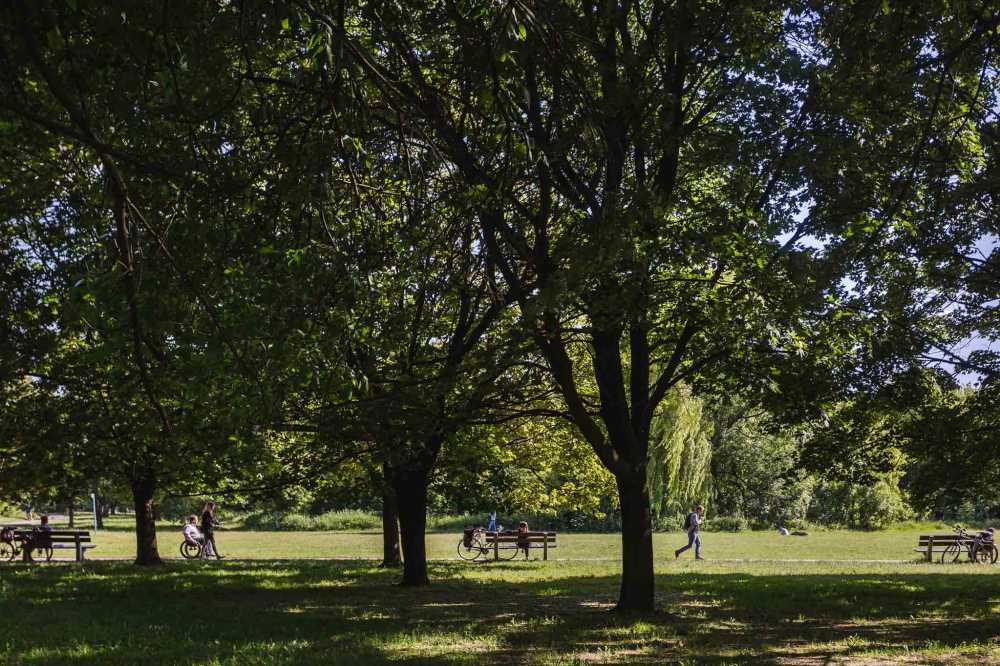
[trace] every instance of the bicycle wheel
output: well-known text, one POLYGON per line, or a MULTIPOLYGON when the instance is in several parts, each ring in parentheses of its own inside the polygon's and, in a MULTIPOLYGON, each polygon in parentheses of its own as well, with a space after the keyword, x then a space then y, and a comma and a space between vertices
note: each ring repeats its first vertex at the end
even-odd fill
POLYGON ((517 547, 516 544, 504 544, 508 546, 516 546, 512 548, 506 548, 500 547, 498 555, 501 560, 514 560, 523 552, 520 547, 517 547))
POLYGON ((180 553, 184 559, 196 559, 201 556, 202 548, 201 546, 184 541, 180 547, 180 553))
POLYGON ((941 555, 940 560, 941 564, 948 563, 953 563, 958 561, 964 549, 960 543, 952 543, 945 548, 941 555))
POLYGON ((53 554, 53 549, 51 546, 41 547, 40 551, 45 557, 45 561, 48 562, 52 560, 53 554))
POLYGON ((977 563, 984 564, 992 564, 996 562, 998 555, 996 546, 992 544, 983 544, 974 550, 974 559, 977 563))
POLYGON ((15 551, 13 545, 7 542, 0 542, 0 561, 13 561, 15 557, 15 551))
POLYGON ((466 547, 464 539, 460 539, 457 550, 460 558, 467 561, 474 561, 481 555, 483 551, 477 539, 470 540, 469 545, 466 547))

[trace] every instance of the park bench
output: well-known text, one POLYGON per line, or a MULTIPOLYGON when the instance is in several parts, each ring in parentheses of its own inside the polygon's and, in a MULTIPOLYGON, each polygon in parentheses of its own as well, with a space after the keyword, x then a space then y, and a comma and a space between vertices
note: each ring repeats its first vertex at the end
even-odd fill
POLYGON ((957 542, 963 541, 962 537, 956 533, 946 534, 920 535, 918 541, 918 546, 913 550, 923 554, 925 560, 931 562, 935 553, 941 553, 947 548, 957 542))
MULTIPOLYGON (((84 562, 86 549, 96 548, 96 544, 92 544, 89 532, 84 530, 52 530, 49 534, 52 549, 73 549, 75 553, 75 562, 84 562)), ((32 529, 14 529, 14 539, 22 541, 32 538, 32 529)), ((23 557, 27 562, 28 556, 26 551, 23 557)))
POLYGON ((520 534, 516 532, 486 532, 486 544, 493 549, 494 560, 500 560, 500 550, 517 549, 525 545, 530 549, 541 548, 543 552, 543 560, 547 560, 549 548, 556 548, 556 532, 528 532, 520 534))

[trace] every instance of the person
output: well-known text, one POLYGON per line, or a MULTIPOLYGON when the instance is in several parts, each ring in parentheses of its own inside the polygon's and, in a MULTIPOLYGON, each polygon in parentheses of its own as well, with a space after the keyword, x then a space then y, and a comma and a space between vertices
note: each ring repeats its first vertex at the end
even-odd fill
MULTIPOLYGON (((195 514, 191 514, 188 518, 188 522, 184 526, 183 531, 184 537, 187 542, 201 546, 205 545, 204 538, 198 529, 197 524, 198 518, 195 514)), ((207 549, 203 548, 201 552, 201 557, 205 559, 207 549)))
POLYGON ((23 544, 25 551, 25 561, 32 561, 31 551, 40 549, 51 548, 53 527, 49 523, 49 518, 47 514, 40 515, 40 524, 32 528, 30 536, 23 544))
POLYGON ((518 526, 517 532, 518 536, 518 545, 524 552, 525 558, 527 561, 529 554, 529 547, 528 534, 529 530, 527 521, 521 521, 518 526))
POLYGON ((675 550, 675 558, 679 558, 680 554, 694 546, 695 548, 695 556, 697 560, 703 559, 700 554, 701 543, 700 538, 700 526, 704 521, 705 508, 701 505, 697 505, 693 511, 687 515, 685 522, 684 527, 688 535, 688 544, 681 548, 675 550))
POLYGON ((53 531, 53 527, 49 523, 49 517, 46 513, 40 516, 40 520, 39 531, 51 533, 53 531))
POLYGON ((496 526, 496 511, 494 510, 489 513, 487 528, 486 527, 487 531, 492 532, 496 532, 497 527, 496 526))
POLYGON ((204 540, 206 550, 205 557, 214 555, 216 559, 222 560, 224 556, 218 553, 214 535, 214 528, 219 525, 215 517, 215 502, 206 502, 201 518, 201 523, 200 527, 204 540))

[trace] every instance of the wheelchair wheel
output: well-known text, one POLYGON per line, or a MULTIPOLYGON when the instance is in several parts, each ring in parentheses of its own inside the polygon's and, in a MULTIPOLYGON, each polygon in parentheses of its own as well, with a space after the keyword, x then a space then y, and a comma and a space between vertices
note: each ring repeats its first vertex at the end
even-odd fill
POLYGON ((0 542, 0 561, 13 561, 15 557, 15 550, 12 544, 5 542, 0 542))
POLYGON ((180 547, 180 553, 184 559, 197 559, 201 556, 203 547, 199 545, 184 541, 180 547))

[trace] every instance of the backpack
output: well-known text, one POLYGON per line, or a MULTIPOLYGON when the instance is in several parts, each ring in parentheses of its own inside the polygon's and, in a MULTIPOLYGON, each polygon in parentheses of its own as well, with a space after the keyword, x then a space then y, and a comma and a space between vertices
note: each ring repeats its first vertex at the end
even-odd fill
POLYGON ((684 524, 683 525, 683 529, 688 532, 692 527, 692 519, 693 513, 688 513, 685 518, 684 524))

